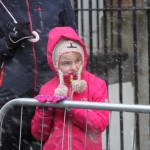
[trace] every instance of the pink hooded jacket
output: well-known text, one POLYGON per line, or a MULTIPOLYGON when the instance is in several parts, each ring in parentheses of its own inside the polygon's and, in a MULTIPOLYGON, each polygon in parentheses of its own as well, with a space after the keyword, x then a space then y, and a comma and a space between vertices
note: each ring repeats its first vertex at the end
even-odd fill
MULTIPOLYGON (((86 150, 102 150, 102 144, 101 133, 105 130, 108 125, 109 119, 109 111, 99 110, 91 110, 72 108, 71 110, 67 111, 66 116, 65 125, 64 122, 64 114, 65 116, 64 110, 60 109, 53 109, 50 111, 44 113, 43 140, 45 143, 42 150, 85 150, 84 148, 86 145, 86 150), (87 125, 86 123, 87 120, 87 125)), ((79 94, 71 91, 70 84, 70 79, 67 77, 64 78, 65 84, 68 88, 68 97, 72 100, 82 101, 101 102, 109 102, 108 99, 107 87, 104 81, 92 74, 86 71, 87 57, 86 47, 74 30, 70 27, 56 27, 49 32, 49 38, 47 50, 47 54, 48 62, 50 66, 56 74, 56 76, 48 82, 41 87, 39 94, 46 95, 54 95, 54 90, 58 87, 59 83, 59 79, 56 71, 54 68, 52 61, 52 52, 54 48, 59 41, 64 38, 77 41, 83 46, 84 52, 84 68, 82 72, 81 78, 87 82, 87 88, 83 93, 79 94)), ((37 140, 41 140, 42 124, 42 115, 37 106, 34 116, 32 120, 32 134, 37 140)))

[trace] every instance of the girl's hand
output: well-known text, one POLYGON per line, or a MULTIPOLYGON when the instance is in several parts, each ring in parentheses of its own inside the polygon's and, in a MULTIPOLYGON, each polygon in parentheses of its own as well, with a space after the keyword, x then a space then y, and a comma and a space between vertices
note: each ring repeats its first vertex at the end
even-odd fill
POLYGON ((56 96, 52 95, 54 96, 48 95, 38 95, 34 97, 35 99, 42 103, 48 102, 55 103, 56 103, 63 100, 68 100, 70 99, 66 96, 56 96))

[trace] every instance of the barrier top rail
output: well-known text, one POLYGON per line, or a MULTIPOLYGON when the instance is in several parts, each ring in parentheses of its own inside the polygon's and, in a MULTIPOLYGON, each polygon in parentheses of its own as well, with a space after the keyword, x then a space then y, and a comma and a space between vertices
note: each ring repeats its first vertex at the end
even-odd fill
POLYGON ((70 101, 68 100, 64 101, 54 104, 48 102, 44 103, 41 103, 36 100, 37 99, 31 98, 17 98, 19 99, 14 99, 8 102, 1 108, 0 113, 0 121, 1 121, 3 116, 9 109, 10 108, 14 106, 38 106, 49 107, 66 108, 78 108, 95 109, 108 110, 113 111, 126 112, 143 113, 150 113, 150 105, 144 105, 126 104, 122 104, 104 103, 97 102, 79 101, 70 101))

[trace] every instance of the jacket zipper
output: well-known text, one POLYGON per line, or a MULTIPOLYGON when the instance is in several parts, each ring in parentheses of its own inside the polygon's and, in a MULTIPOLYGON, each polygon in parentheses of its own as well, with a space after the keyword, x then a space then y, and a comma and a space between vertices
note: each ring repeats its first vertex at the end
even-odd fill
MULTIPOLYGON (((69 118, 68 120, 68 142, 69 140, 68 144, 69 142, 68 146, 68 150, 71 150, 72 149, 71 144, 72 146, 71 141, 71 122, 69 118)), ((70 88, 69 95, 70 100, 72 100, 74 91, 73 92, 70 84, 70 88)), ((94 147, 93 138, 90 134, 89 136, 90 137, 92 144, 92 150, 94 150, 94 147)), ((71 75, 70 79, 70 83, 74 82, 73 81, 73 76, 71 75)))
POLYGON ((41 30, 43 33, 44 29, 44 25, 43 21, 42 10, 41 6, 38 6, 37 8, 39 15, 40 20, 41 30))
MULTIPOLYGON (((73 148, 70 146, 72 145, 71 142, 72 144, 71 139, 72 133, 71 135, 72 125, 70 120, 68 117, 68 150, 71 150, 73 148)), ((73 77, 71 74, 70 80, 70 84, 69 97, 71 101, 73 97, 73 92, 75 91, 72 91, 71 84, 73 81, 73 77)))
POLYGON ((0 88, 2 85, 4 73, 4 68, 5 62, 3 61, 1 65, 0 80, 0 88))
MULTIPOLYGON (((34 58, 34 71, 35 69, 34 74, 35 72, 34 77, 34 93, 33 93, 35 97, 36 93, 36 89, 37 81, 37 69, 36 56, 35 50, 34 43, 32 43, 32 50, 34 58)), ((26 0, 26 2, 28 13, 29 20, 30 24, 30 28, 32 32, 33 30, 32 25, 32 21, 30 12, 30 8, 28 0, 26 0)))
POLYGON ((93 138, 90 134, 89 136, 92 142, 92 150, 94 150, 94 147, 93 138))

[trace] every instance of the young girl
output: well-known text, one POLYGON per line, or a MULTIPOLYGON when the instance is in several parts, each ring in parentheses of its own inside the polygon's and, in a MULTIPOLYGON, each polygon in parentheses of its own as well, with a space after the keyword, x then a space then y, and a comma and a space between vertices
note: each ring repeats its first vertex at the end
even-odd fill
MULTIPOLYGON (((101 79, 90 73, 86 71, 87 59, 87 54, 86 47, 77 34, 71 27, 56 27, 49 32, 49 37, 47 49, 47 57, 49 65, 56 75, 55 77, 41 87, 40 95, 34 97, 41 102, 49 101, 54 103, 60 100, 68 98, 70 100, 82 101, 101 102, 108 102, 107 88, 105 82, 101 79)), ((44 142, 45 142, 43 150, 102 150, 102 143, 101 134, 106 128, 108 124, 109 120, 109 111, 103 110, 90 110, 74 108, 67 110, 67 114, 63 109, 49 108, 42 114, 43 112, 40 107, 36 107, 35 115, 32 120, 32 134, 37 140, 41 140, 41 135, 44 142), (43 131, 42 129, 42 120, 44 121, 43 131), (66 118, 64 123, 64 114, 66 118), (44 120, 42 119, 44 115, 44 120)))

